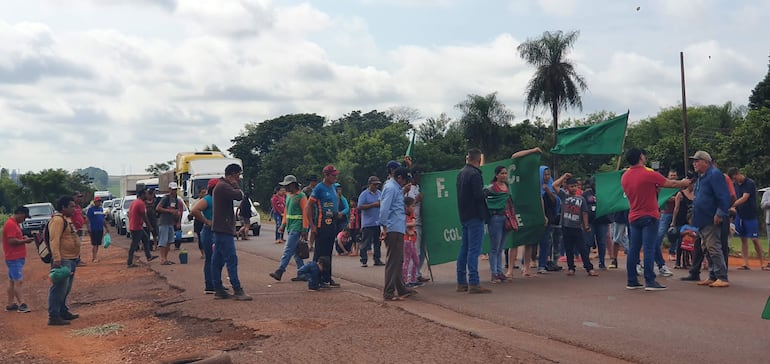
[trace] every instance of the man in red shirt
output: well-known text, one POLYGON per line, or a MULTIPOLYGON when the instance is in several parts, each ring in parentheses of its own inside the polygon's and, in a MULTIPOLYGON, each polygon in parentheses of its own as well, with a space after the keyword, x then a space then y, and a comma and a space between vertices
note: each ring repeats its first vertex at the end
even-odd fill
POLYGON ((147 197, 148 190, 143 190, 137 191, 137 199, 132 202, 129 208, 128 215, 129 224, 128 228, 131 233, 131 243, 129 251, 127 264, 128 268, 133 268, 138 266, 133 263, 134 253, 138 249, 140 240, 143 245, 143 249, 148 262, 158 257, 151 255, 152 246, 148 237, 144 229, 143 224, 147 226, 151 226, 146 211, 146 206, 144 201, 147 197))
POLYGON ((21 206, 14 211, 14 215, 7 220, 3 228, 2 238, 2 242, 10 283, 7 291, 8 295, 8 303, 6 307, 6 311, 17 311, 23 313, 29 312, 27 305, 23 300, 21 292, 22 280, 22 270, 25 263, 26 253, 26 245, 32 242, 33 238, 24 237, 20 225, 25 219, 29 217, 29 208, 21 206))
POLYGON ((624 173, 621 179, 621 184, 629 202, 630 247, 627 262, 627 289, 639 289, 643 288, 648 291, 665 290, 666 287, 658 283, 655 278, 654 268, 655 244, 660 213, 657 199, 659 188, 664 187, 682 188, 690 185, 691 181, 687 179, 677 181, 664 178, 661 174, 646 168, 646 154, 642 149, 633 148, 627 152, 626 157, 627 161, 631 167, 624 173), (639 262, 640 249, 644 251, 644 271, 645 285, 643 286, 639 283, 636 271, 636 267, 639 262))

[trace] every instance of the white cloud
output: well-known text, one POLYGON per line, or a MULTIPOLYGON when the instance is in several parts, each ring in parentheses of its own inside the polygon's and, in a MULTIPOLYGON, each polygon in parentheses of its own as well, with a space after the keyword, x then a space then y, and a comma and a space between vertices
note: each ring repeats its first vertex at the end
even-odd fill
POLYGON ((566 17, 571 15, 575 12, 577 4, 577 0, 538 0, 537 2, 541 10, 547 15, 562 17, 566 17))

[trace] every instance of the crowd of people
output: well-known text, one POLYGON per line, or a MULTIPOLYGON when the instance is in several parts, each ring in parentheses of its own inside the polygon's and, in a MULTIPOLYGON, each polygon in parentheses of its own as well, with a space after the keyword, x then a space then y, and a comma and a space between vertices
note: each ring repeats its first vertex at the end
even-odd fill
MULTIPOLYGON (((624 155, 629 166, 620 178, 630 209, 603 216, 596 216, 596 186, 590 180, 582 184, 568 172, 554 179, 548 166, 540 166, 540 188, 545 227, 542 237, 519 247, 504 249, 508 234, 517 228, 507 169, 499 165, 486 185, 480 167, 483 153, 477 149, 468 150, 466 164, 457 176, 457 208, 463 233, 456 264, 456 292, 489 293, 493 290, 480 284, 479 257, 488 259, 491 284, 501 284, 511 278, 520 263, 523 277, 564 270, 559 263, 566 262, 566 275, 574 276, 579 262, 589 277, 595 277, 604 269, 618 269, 618 254, 621 249, 626 253, 627 289, 666 290, 656 279, 655 266, 660 276, 671 276, 662 249, 663 239, 669 239, 668 257, 676 269, 688 269, 688 274, 680 280, 697 282, 700 286, 728 287, 728 238, 734 233, 742 239, 743 265, 737 269, 748 270, 748 242, 751 238, 763 270, 770 270, 765 264, 759 234, 756 184, 734 167, 723 174, 707 151, 697 151, 691 158, 693 172, 681 180, 677 171, 669 171, 667 178, 646 166, 646 151, 634 148, 624 155), (658 196, 661 188, 678 188, 677 192, 659 208, 658 196), (488 255, 481 256, 485 230, 490 239, 488 255), (700 273, 707 266, 708 278, 701 279, 700 273), (596 247, 597 257, 591 257, 591 249, 596 247)), ((420 172, 406 156, 403 164, 393 160, 386 164, 387 178, 384 184, 377 176, 370 176, 362 193, 349 199, 342 195, 337 170, 332 164, 323 168, 321 181, 310 175, 304 188, 294 175, 286 175, 277 188, 270 204, 276 225, 275 243, 285 245, 277 269, 268 275, 280 282, 292 258, 298 271, 290 280, 306 282, 310 291, 341 286, 333 278, 333 255, 359 257, 361 268, 368 268, 371 254, 374 266, 385 266, 383 299, 401 301, 417 293, 415 289, 430 280, 422 275, 427 255, 422 232, 420 172), (381 243, 385 244, 388 254, 383 262, 381 243)), ((237 230, 233 201, 247 201, 240 211, 251 207, 239 184, 242 168, 234 163, 226 168, 223 177, 210 180, 190 212, 195 220, 203 262, 204 293, 213 294, 215 299, 251 300, 238 280, 238 260, 234 240, 242 232, 237 230), (226 267, 231 287, 224 286, 221 276, 226 267)), ((105 233, 110 233, 98 196, 83 214, 80 202, 81 192, 57 199, 56 212, 47 225, 50 242, 52 276, 48 302, 49 325, 65 325, 79 317, 66 304, 78 266, 86 265, 81 258, 81 237, 88 234, 92 245, 91 262, 98 262, 98 251, 105 233)), ((141 247, 148 262, 159 257, 151 254, 157 244, 162 265, 175 264, 168 259, 168 250, 181 223, 183 202, 176 196, 176 182, 169 183, 170 193, 156 203, 155 190, 139 190, 128 211, 131 240, 126 266, 135 268, 134 255, 141 247)), ((30 214, 22 205, 4 224, 2 242, 10 282, 6 311, 30 312, 22 291, 22 271, 26 257, 26 246, 36 239, 22 235, 21 224, 30 214)), ((770 234, 770 194, 765 193, 760 203, 765 212, 764 222, 770 234)), ((541 151, 536 148, 513 153, 512 159, 541 151)), ((248 213, 237 217, 250 219, 248 213)))

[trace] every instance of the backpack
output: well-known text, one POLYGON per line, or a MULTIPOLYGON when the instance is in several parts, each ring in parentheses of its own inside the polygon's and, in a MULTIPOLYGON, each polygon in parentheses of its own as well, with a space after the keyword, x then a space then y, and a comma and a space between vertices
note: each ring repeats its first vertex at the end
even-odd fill
MULTIPOLYGON (((57 216, 54 216, 47 222, 43 230, 42 234, 38 234, 35 239, 36 248, 41 259, 44 263, 50 264, 52 261, 52 254, 50 248, 50 242, 49 223, 57 216)), ((66 232, 67 226, 66 220, 62 217, 65 221, 64 228, 62 234, 66 232)))

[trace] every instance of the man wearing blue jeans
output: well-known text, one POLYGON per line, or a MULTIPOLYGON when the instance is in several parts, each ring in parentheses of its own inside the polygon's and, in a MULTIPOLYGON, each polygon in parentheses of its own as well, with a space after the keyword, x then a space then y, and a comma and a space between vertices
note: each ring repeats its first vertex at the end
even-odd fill
POLYGON ((48 326, 70 325, 70 320, 77 319, 79 315, 71 313, 66 301, 71 290, 80 253, 80 242, 71 219, 76 210, 76 204, 71 196, 63 196, 57 200, 56 209, 57 213, 52 217, 48 225, 50 239, 51 265, 52 269, 67 267, 70 273, 66 278, 53 282, 49 290, 48 305, 49 318, 48 326))
POLYGON ((679 181, 668 180, 658 173, 646 168, 646 156, 644 150, 633 148, 627 152, 626 157, 627 161, 631 167, 624 173, 621 179, 621 184, 629 202, 630 246, 627 261, 627 289, 638 289, 643 288, 647 291, 665 290, 666 286, 661 285, 656 281, 653 267, 654 261, 656 237, 660 212, 657 200, 658 190, 662 187, 672 187, 679 188, 688 186, 692 181, 686 179, 679 181), (640 250, 644 251, 644 270, 645 286, 639 283, 636 271, 640 250))
POLYGON ((213 240, 212 275, 215 292, 215 299, 226 299, 232 297, 238 300, 249 301, 253 298, 245 293, 238 278, 238 272, 237 268, 238 260, 234 243, 236 232, 235 223, 235 215, 233 209, 233 201, 245 198, 239 187, 239 182, 243 167, 234 163, 227 166, 225 170, 225 176, 221 178, 214 188, 212 193, 213 207, 213 215, 212 222, 213 240), (233 295, 228 294, 222 283, 221 272, 226 263, 229 277, 233 290, 233 295))
POLYGON ((479 167, 481 162, 481 151, 476 148, 471 148, 466 155, 466 164, 457 176, 457 202, 459 215, 462 226, 462 242, 457 261, 457 292, 482 293, 491 293, 490 289, 483 287, 479 284, 478 259, 481 249, 484 236, 484 222, 487 217, 487 209, 483 192, 484 185, 481 171, 479 167))
MULTIPOLYGON (((294 257, 298 271, 303 267, 304 263, 297 253, 297 249, 300 239, 307 239, 308 219, 303 213, 307 203, 307 199, 304 193, 300 191, 298 182, 294 175, 287 175, 279 185, 285 187, 287 194, 284 208, 285 214, 282 218, 282 222, 278 230, 281 232, 288 231, 288 240, 285 247, 277 270, 269 274, 272 278, 280 281, 291 258, 294 257)), ((295 280, 302 279, 301 275, 298 273, 295 280)))

